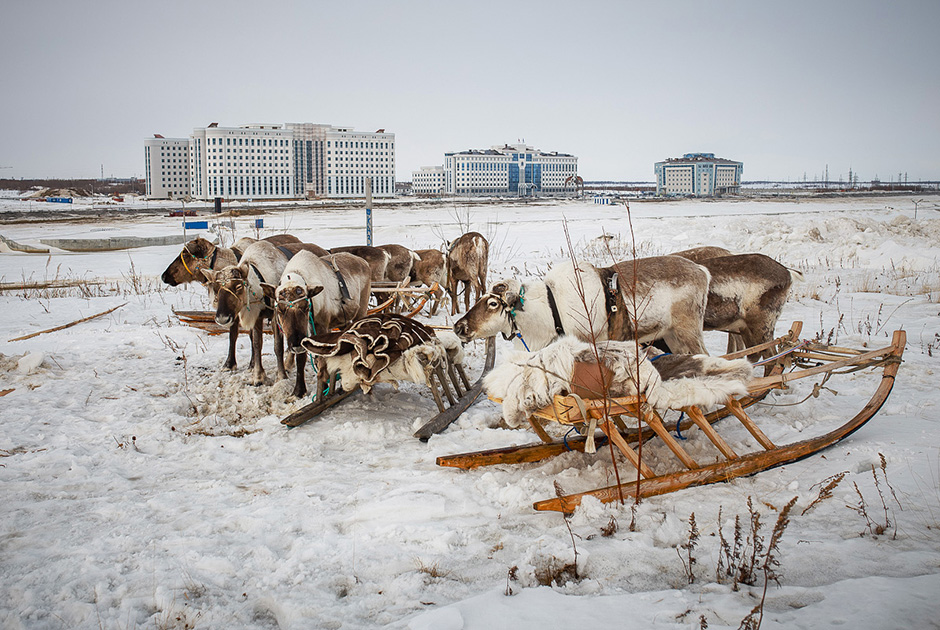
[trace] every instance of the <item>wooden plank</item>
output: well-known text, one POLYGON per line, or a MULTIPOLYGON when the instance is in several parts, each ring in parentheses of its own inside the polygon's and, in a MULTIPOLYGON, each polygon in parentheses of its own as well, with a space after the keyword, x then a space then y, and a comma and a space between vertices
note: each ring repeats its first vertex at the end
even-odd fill
POLYGON ((345 390, 339 394, 328 396, 323 400, 311 403, 303 407, 282 419, 280 422, 290 428, 298 427, 356 392, 360 391, 358 383, 348 391, 345 390))
POLYGON ((879 359, 892 353, 892 346, 883 348, 814 367, 802 369, 778 375, 754 378, 748 385, 748 390, 752 393, 761 391, 766 388, 785 384, 791 381, 832 371, 840 368, 869 363, 875 363, 874 359, 879 359))
POLYGON ((12 342, 26 340, 33 338, 39 335, 63 330, 108 314, 126 305, 128 303, 125 303, 102 312, 52 328, 40 331, 8 340, 8 342, 12 342))

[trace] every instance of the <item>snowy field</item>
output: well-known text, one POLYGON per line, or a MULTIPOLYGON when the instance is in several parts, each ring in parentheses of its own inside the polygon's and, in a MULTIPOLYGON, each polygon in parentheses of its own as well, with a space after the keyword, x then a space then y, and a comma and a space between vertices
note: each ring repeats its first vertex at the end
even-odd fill
MULTIPOLYGON (((532 502, 555 496, 554 481, 570 493, 613 483, 610 453, 564 455, 539 463, 463 471, 434 465, 438 455, 537 441, 532 431, 507 429, 494 402, 480 401, 449 429, 423 444, 410 435, 436 411, 427 389, 410 383, 353 397, 300 428, 286 431, 279 419, 306 401, 289 401, 290 382, 247 387, 248 339, 240 339, 238 372, 220 372, 227 341, 178 323, 172 309, 210 309, 204 288, 163 286, 158 276, 181 249, 173 245, 92 254, 0 252, 0 281, 7 283, 83 280, 79 287, 10 290, 0 293, 0 390, 13 390, 0 399, 0 628, 392 628, 460 630, 572 628, 737 628, 762 598, 763 576, 736 589, 718 570, 722 539, 731 539, 736 518, 748 525, 750 500, 767 543, 780 508, 797 498, 776 553, 778 580, 767 588, 761 628, 940 628, 940 428, 937 387, 940 347, 940 216, 934 196, 915 211, 914 196, 813 201, 676 201, 607 206, 581 201, 380 208, 374 213, 375 241, 425 249, 457 236, 468 226, 491 239, 489 283, 510 275, 533 277, 570 256, 565 231, 577 256, 601 264, 629 257, 634 239, 640 255, 655 255, 706 244, 769 255, 803 273, 778 324, 777 335, 801 319, 804 335, 851 347, 887 345, 894 329, 906 329, 908 343, 894 392, 878 415, 848 439, 823 453, 749 478, 646 499, 637 507, 586 500, 568 522, 558 513, 534 512, 532 502), (21 341, 9 341, 123 305, 107 316, 21 341), (692 513, 698 530, 690 585, 687 551, 692 513), (831 497, 815 502, 823 485, 844 472, 831 497), (575 562, 573 533, 578 577, 558 570, 575 562)), ((778 445, 818 435, 858 413, 878 385, 876 375, 861 373, 833 377, 815 399, 810 381, 769 397, 751 414, 778 445)), ((1 195, 0 234, 18 243, 41 247, 40 239, 178 235, 180 219, 129 212, 126 220, 6 222, 3 215, 28 203, 1 195)), ((365 242, 363 209, 317 210, 302 207, 263 214, 264 230, 254 230, 254 217, 240 217, 220 231, 225 239, 286 231, 325 247, 365 242)), ((480 373, 483 344, 469 346, 471 379, 480 373)), ((654 467, 669 456, 652 441, 643 452, 654 467)), ((708 451, 695 432, 685 444, 694 456, 708 451)), ((749 448, 751 438, 729 429, 732 447, 749 448)), ((709 349, 720 355, 724 336, 708 333, 709 349)), ((269 377, 275 373, 269 337, 264 358, 269 377)), ((449 326, 454 320, 441 313, 428 322, 449 326)), ((511 348, 500 339, 497 362, 511 348)))

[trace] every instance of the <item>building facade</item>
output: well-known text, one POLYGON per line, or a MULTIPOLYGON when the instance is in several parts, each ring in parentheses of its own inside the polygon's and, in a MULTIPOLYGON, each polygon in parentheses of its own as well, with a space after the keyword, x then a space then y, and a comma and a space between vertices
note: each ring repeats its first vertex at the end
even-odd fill
POLYGON ((395 195, 395 134, 385 132, 383 128, 372 133, 354 131, 350 128, 332 127, 326 134, 326 196, 333 198, 364 197, 367 178, 372 177, 372 197, 389 197, 395 195))
POLYGON ((191 196, 190 159, 190 141, 185 138, 165 138, 157 133, 153 137, 144 141, 145 159, 146 196, 157 198, 186 198, 191 196))
POLYGON ((445 171, 442 166, 431 166, 424 167, 412 173, 412 193, 416 195, 426 196, 441 195, 445 193, 446 187, 446 180, 445 171))
POLYGON ((739 192, 743 170, 743 163, 715 157, 713 153, 689 153, 680 158, 671 158, 654 164, 657 186, 656 195, 684 195, 706 197, 739 192))
POLYGON ((572 183, 577 176, 577 158, 573 155, 554 152, 546 153, 525 144, 504 145, 484 150, 473 150, 445 153, 443 167, 426 167, 412 173, 413 194, 461 194, 491 196, 557 194, 573 188, 572 183))
POLYGON ((235 127, 220 127, 215 123, 203 128, 196 128, 188 139, 180 138, 168 139, 158 135, 145 141, 145 168, 148 196, 155 198, 238 199, 258 200, 327 197, 365 197, 365 179, 371 176, 373 196, 393 196, 395 189, 395 158, 394 135, 380 130, 374 133, 357 132, 353 129, 308 123, 270 124, 252 124, 235 127))

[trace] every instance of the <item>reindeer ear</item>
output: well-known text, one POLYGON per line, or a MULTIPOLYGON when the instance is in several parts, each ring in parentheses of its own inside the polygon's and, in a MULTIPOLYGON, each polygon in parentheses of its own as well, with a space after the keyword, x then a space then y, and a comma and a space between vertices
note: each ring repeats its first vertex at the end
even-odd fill
POLYGON ((509 283, 504 281, 500 281, 493 285, 490 292, 500 297, 501 300, 511 309, 516 308, 520 302, 520 298, 518 292, 511 289, 509 283))
POLYGON ((199 270, 205 277, 208 282, 213 282, 216 280, 217 272, 216 270, 205 268, 200 268, 199 270))
POLYGON ((273 302, 275 298, 275 294, 277 287, 268 283, 261 283, 263 294, 265 301, 273 302))
POLYGON ((320 293, 324 290, 324 286, 307 286, 307 299, 312 298, 320 293))
POLYGON ((239 273, 242 279, 247 279, 249 275, 250 270, 248 264, 242 263, 235 267, 239 273))

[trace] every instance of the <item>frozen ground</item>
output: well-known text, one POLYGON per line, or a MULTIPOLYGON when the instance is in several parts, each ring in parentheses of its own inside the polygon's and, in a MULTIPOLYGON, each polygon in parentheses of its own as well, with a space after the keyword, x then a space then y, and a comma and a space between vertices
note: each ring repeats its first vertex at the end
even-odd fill
MULTIPOLYGON (((540 463, 463 472, 434 466, 438 455, 535 441, 532 432, 505 428, 496 405, 482 400, 447 431, 424 444, 410 437, 413 429, 434 414, 434 404, 422 386, 379 387, 372 396, 356 396, 300 428, 287 432, 278 420, 301 403, 288 400, 289 384, 246 387, 247 338, 239 342, 239 372, 219 372, 227 341, 179 324, 171 310, 209 308, 202 287, 164 288, 158 276, 180 249, 174 246, 91 254, 0 254, 1 282, 68 280, 102 281, 79 288, 10 290, 0 294, 0 390, 14 390, 0 399, 0 499, 0 625, 4 628, 516 628, 701 628, 736 628, 759 601, 764 580, 736 591, 716 574, 721 536, 731 537, 736 516, 747 522, 749 498, 768 539, 779 508, 798 497, 779 547, 779 585, 770 583, 761 628, 936 628, 940 574, 940 436, 936 390, 940 327, 940 214, 922 203, 915 221, 913 198, 894 197, 803 202, 636 202, 631 209, 580 202, 382 208, 375 211, 375 240, 432 248, 469 226, 491 238, 490 282, 507 275, 535 276, 568 256, 565 227, 576 255, 608 264, 605 234, 616 257, 629 256, 631 227, 641 256, 706 244, 766 253, 804 272, 778 325, 778 335, 799 318, 806 338, 819 335, 846 346, 886 345, 894 328, 906 329, 909 343, 894 392, 880 413, 856 434, 822 454, 748 478, 645 500, 636 508, 588 500, 569 520, 577 548, 578 579, 541 587, 545 574, 574 561, 571 535, 560 514, 533 512, 532 501, 553 496, 555 481, 568 493, 609 484, 614 471, 608 455, 568 454, 540 463), (683 561, 693 512, 700 533, 691 585, 683 561), (23 341, 6 341, 123 305, 108 316, 23 341), (846 471, 832 496, 803 514, 830 476, 846 471), (877 536, 856 508, 861 497, 875 523, 889 525, 877 536)), ((776 443, 813 436, 857 413, 877 385, 872 375, 853 374, 831 379, 818 398, 787 407, 808 395, 811 383, 775 397, 752 413, 776 443)), ((36 246, 40 239, 178 234, 181 220, 129 212, 127 217, 93 222, 19 222, 0 225, 0 235, 36 246)), ((315 210, 300 207, 264 215, 265 234, 285 230, 326 247, 364 242, 363 209, 315 210)), ((256 234, 251 216, 221 230, 224 238, 256 234)), ((471 377, 479 373, 483 344, 471 346, 471 377)), ((644 454, 654 466, 667 456, 652 443, 644 454)), ((23 202, 0 196, 0 216, 23 202)), ((694 455, 708 449, 692 434, 687 445, 694 455)), ((747 436, 730 431, 732 444, 749 445, 747 436)), ((717 353, 724 341, 716 334, 707 343, 717 353)), ((450 324, 453 319, 439 314, 431 323, 450 324)), ((273 357, 267 352, 264 366, 273 375, 273 357)))

